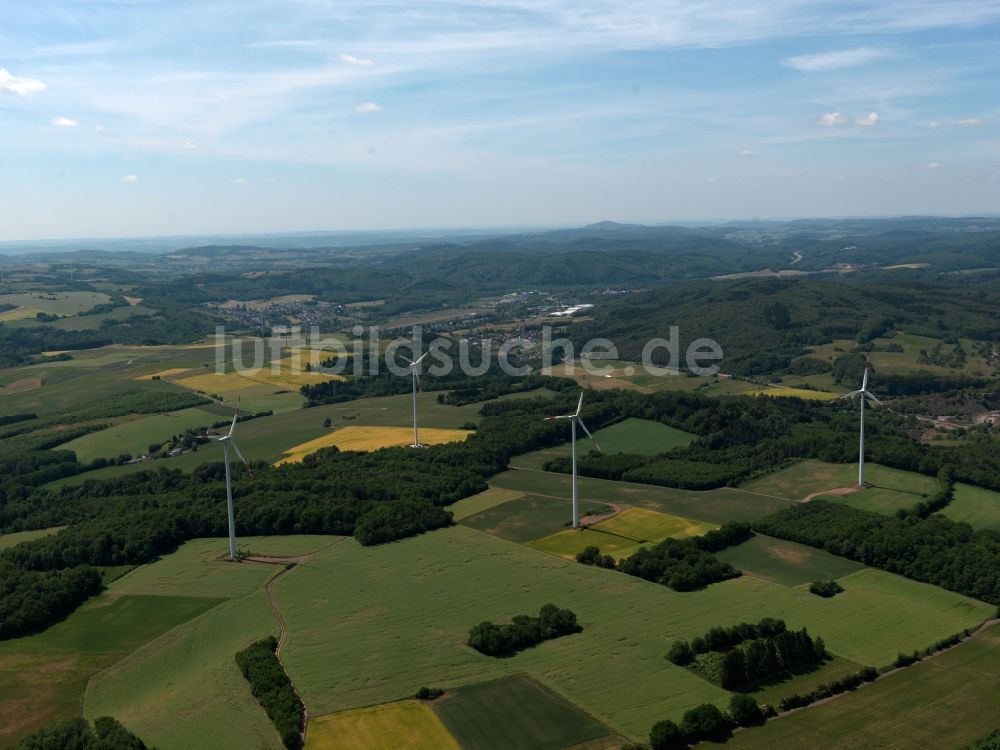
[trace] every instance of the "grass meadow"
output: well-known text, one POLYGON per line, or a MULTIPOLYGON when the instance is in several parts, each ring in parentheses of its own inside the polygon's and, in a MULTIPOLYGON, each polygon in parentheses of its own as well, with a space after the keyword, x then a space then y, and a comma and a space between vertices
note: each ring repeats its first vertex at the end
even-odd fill
POLYGON ((940 512, 953 520, 967 523, 976 529, 1000 529, 1000 493, 990 490, 961 483, 956 483, 953 500, 940 512))
POLYGON ((747 576, 684 594, 619 573, 584 566, 460 526, 378 548, 361 548, 352 539, 332 546, 277 582, 275 590, 290 631, 281 658, 311 711, 322 714, 404 699, 422 685, 451 688, 519 673, 527 674, 618 731, 640 739, 659 718, 678 718, 686 709, 705 701, 727 704, 727 693, 662 658, 673 639, 698 636, 713 626, 774 616, 823 636, 831 652, 851 662, 880 665, 892 661, 898 651, 910 651, 989 618, 994 608, 944 591, 878 571, 864 570, 841 579, 845 592, 829 600, 812 595, 803 587, 790 588, 747 576), (533 612, 548 601, 576 611, 584 633, 551 641, 506 660, 486 657, 464 645, 469 627, 483 620, 502 622, 519 613, 533 612))
POLYGON ((716 557, 731 564, 745 574, 787 586, 795 586, 822 580, 841 578, 864 568, 861 563, 833 555, 828 552, 797 543, 757 534, 750 539, 740 544, 715 553, 716 557))

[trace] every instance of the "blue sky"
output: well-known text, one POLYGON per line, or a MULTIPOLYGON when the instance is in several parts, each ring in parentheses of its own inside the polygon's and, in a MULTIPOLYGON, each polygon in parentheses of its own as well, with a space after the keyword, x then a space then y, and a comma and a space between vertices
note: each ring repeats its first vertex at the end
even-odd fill
POLYGON ((882 0, 862 3, 813 0, 466 0, 327 1, 321 0, 97 0, 62 2, 36 1, 0 4, 0 239, 379 228, 580 224, 599 220, 648 221, 876 214, 964 214, 1000 211, 1000 2, 993 0, 882 0))

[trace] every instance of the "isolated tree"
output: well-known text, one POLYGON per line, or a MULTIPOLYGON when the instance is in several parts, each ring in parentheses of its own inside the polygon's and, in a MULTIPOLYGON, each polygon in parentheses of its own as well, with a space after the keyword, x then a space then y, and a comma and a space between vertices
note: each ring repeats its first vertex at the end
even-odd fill
POLYGON ((731 699, 729 711, 734 721, 741 726, 753 726, 764 722, 764 715, 760 707, 757 703, 751 696, 743 694, 734 694, 731 699))
POLYGON ((650 732, 650 743, 652 750, 679 750, 688 746, 684 738, 683 734, 677 724, 670 720, 664 720, 654 724, 650 732))

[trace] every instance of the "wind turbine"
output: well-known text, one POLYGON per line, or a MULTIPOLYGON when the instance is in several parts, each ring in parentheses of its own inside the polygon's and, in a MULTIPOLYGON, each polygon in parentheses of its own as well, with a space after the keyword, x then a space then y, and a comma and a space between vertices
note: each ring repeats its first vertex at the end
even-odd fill
POLYGON ((412 376, 412 400, 413 422, 413 443, 410 447, 417 448, 422 447, 419 442, 417 415, 417 393, 419 385, 419 376, 418 371, 420 363, 430 352, 428 350, 415 361, 411 361, 403 355, 403 359, 408 363, 412 376))
POLYGON ((860 442, 859 463, 858 486, 861 487, 865 486, 864 465, 865 422, 864 424, 865 406, 866 398, 881 406, 884 403, 868 390, 868 386, 869 372, 872 368, 870 360, 866 359, 862 385, 860 389, 841 396, 842 399, 859 399, 860 403, 860 442))
POLYGON ((584 395, 582 391, 577 408, 573 414, 557 416, 546 418, 546 421, 561 420, 570 420, 572 429, 572 525, 574 529, 579 528, 578 489, 577 482, 577 451, 576 447, 577 437, 577 424, 581 427, 592 440, 600 452, 601 448, 580 417, 584 395))
POLYGON ((252 473, 248 463, 240 451, 234 439, 234 431, 239 415, 239 401, 238 401, 235 414, 228 433, 224 435, 206 435, 207 439, 214 440, 222 445, 224 452, 226 487, 230 556, 232 560, 237 560, 237 552, 234 519, 234 509, 232 491, 231 471, 229 456, 230 444, 252 477, 252 473))

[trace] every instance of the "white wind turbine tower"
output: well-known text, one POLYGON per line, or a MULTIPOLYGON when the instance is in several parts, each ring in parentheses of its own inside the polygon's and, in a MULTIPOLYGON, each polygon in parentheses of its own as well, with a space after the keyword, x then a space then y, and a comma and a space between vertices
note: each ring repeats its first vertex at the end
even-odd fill
POLYGON ((572 525, 574 529, 579 528, 578 489, 577 482, 577 424, 581 427, 592 440, 600 452, 601 448, 580 417, 584 395, 582 391, 577 408, 573 414, 546 418, 546 421, 559 420, 570 420, 572 429, 572 525))
POLYGON ((862 385, 860 389, 844 395, 841 398, 854 400, 856 397, 860 402, 860 442, 859 463, 858 486, 862 488, 865 484, 864 463, 865 426, 864 419, 866 399, 869 399, 876 404, 881 406, 884 403, 868 390, 868 385, 869 373, 872 368, 870 360, 866 359, 862 385))
POLYGON ((404 356, 403 358, 409 365, 412 377, 412 400, 413 422, 413 443, 410 447, 417 448, 422 447, 419 442, 418 424, 417 417, 417 393, 419 385, 419 376, 418 371, 420 362, 431 352, 427 351, 416 360, 412 361, 404 356))
POLYGON ((231 470, 229 456, 229 446, 231 445, 239 458, 252 476, 249 465, 239 449, 234 439, 234 431, 239 415, 239 401, 228 433, 224 435, 205 435, 208 439, 216 441, 222 445, 224 452, 228 522, 230 556, 233 561, 237 558, 237 552, 234 519, 234 511, 232 491, 231 470))

